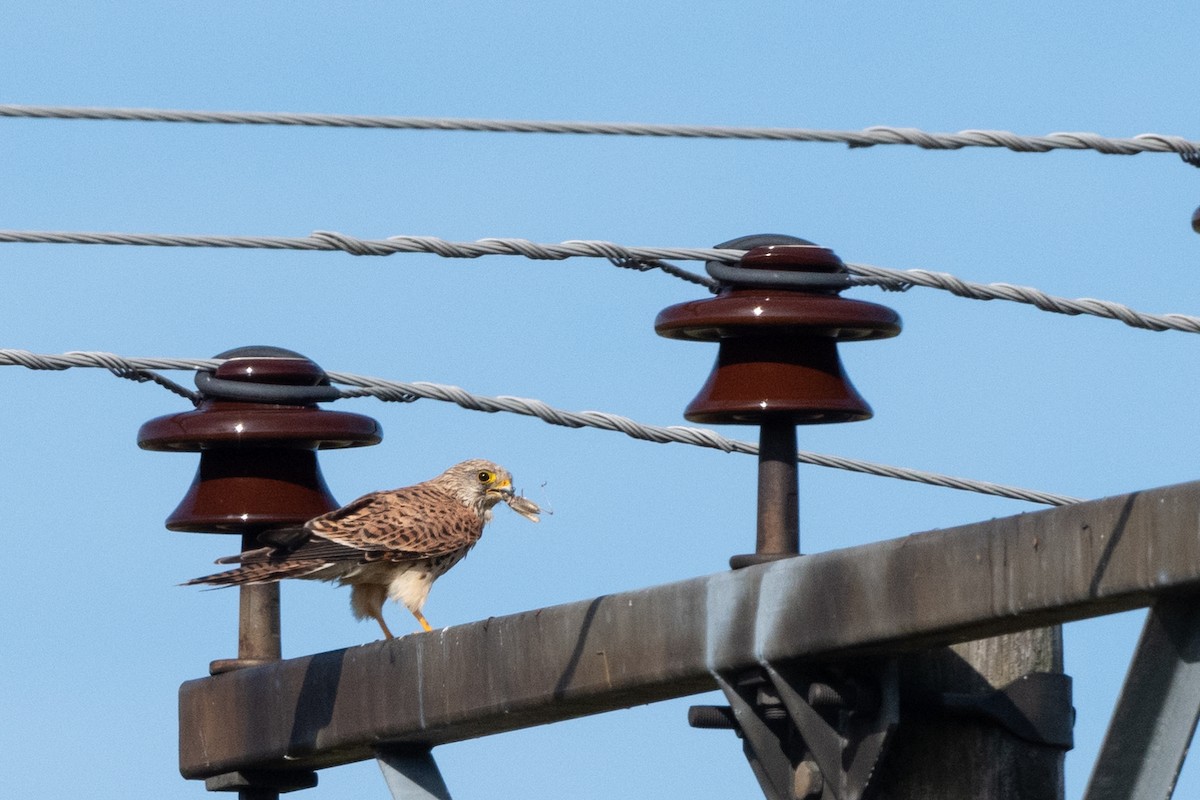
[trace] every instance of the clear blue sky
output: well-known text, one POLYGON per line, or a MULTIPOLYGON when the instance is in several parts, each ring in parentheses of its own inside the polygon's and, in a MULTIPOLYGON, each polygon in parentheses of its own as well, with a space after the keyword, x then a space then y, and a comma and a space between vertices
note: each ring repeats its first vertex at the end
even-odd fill
MULTIPOLYGON (((995 127, 1032 135, 1072 129, 1122 137, 1150 131, 1199 138, 1195 106, 1200 28, 1194 3, 1056 3, 395 3, 16 3, 0 28, 0 102, 13 103, 686 123, 855 129, 882 123, 940 131, 995 127)), ((813 239, 852 261, 1036 286, 1055 294, 1113 299, 1147 311, 1200 313, 1199 240, 1188 222, 1200 199, 1200 173, 1172 155, 1105 156, 1090 152, 921 151, 914 148, 583 137, 0 120, 0 228, 299 235, 322 228, 370 238, 409 233, 461 240, 504 236, 704 247, 743 234, 778 231, 813 239)), ((237 345, 273 344, 301 351, 331 370, 455 384, 480 393, 535 397, 565 409, 603 409, 655 424, 678 424, 716 355, 712 345, 661 340, 651 330, 657 311, 705 292, 666 276, 615 270, 604 261, 444 260, 425 255, 362 260, 339 254, 1 244, 0 345, 47 353, 99 349, 127 355, 207 357, 237 345)), ((188 406, 159 388, 117 380, 98 370, 39 374, 11 367, 0 372, 5 399, 0 425, 5 580, 0 588, 0 796, 201 798, 203 785, 182 781, 176 770, 176 687, 235 650, 236 593, 177 587, 237 546, 231 537, 169 533, 161 525, 191 482, 195 456, 140 452, 134 438, 141 422, 188 406)), ((899 339, 843 346, 847 371, 877 412, 873 421, 801 430, 803 448, 1094 498, 1196 478, 1196 338, 915 289, 900 295, 859 288, 848 295, 892 305, 906 322, 899 339)), ((754 459, 468 411, 430 401, 404 406, 357 399, 337 406, 376 417, 387 434, 379 447, 325 454, 324 474, 338 499, 421 480, 468 456, 506 464, 530 495, 555 511, 539 527, 502 512, 472 555, 438 584, 425 611, 435 625, 447 625, 716 572, 753 545, 754 459)), ((435 752, 456 797, 759 797, 734 736, 686 727, 684 700, 441 748, 435 752)), ((802 542, 809 553, 1036 509, 1033 505, 808 467, 801 468, 802 542)), ((1067 667, 1076 680, 1077 747, 1068 757, 1068 798, 1081 793, 1142 621, 1132 614, 1067 627, 1067 667)), ((283 589, 285 657, 365 643, 377 632, 351 619, 345 590, 300 583, 283 589)), ((310 798, 387 796, 374 763, 327 770, 310 798)), ((1200 794, 1200 769, 1192 765, 1177 796, 1200 794)), ((410 625, 403 609, 390 609, 395 628, 410 625)), ((753 440, 755 431, 729 426, 723 433, 753 440)))

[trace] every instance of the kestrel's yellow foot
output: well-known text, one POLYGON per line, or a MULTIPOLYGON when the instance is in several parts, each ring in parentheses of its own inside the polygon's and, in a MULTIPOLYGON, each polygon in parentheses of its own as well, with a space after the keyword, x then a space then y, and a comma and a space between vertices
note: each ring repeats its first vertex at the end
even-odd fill
POLYGON ((427 632, 432 631, 432 627, 420 611, 413 611, 414 616, 421 625, 423 629, 427 632))

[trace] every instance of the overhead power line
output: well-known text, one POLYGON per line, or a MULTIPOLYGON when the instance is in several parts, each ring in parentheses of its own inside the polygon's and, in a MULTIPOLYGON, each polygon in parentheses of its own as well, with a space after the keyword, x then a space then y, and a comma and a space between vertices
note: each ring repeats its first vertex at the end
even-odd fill
POLYGON ((1200 152, 1200 144, 1178 136, 1148 133, 1125 138, 1112 138, 1086 132, 1060 132, 1031 137, 998 130, 966 130, 955 133, 933 133, 906 127, 876 126, 856 131, 773 127, 752 127, 606 122, 511 120, 357 115, 312 113, 208 111, 157 109, 78 107, 0 104, 0 116, 24 118, 298 126, 519 133, 570 134, 840 143, 856 148, 893 144, 910 145, 929 150, 954 150, 969 147, 1003 148, 1018 152, 1045 152, 1058 149, 1091 150, 1110 155, 1132 155, 1144 152, 1167 152, 1185 156, 1200 152))
POLYGON ((850 272, 864 279, 863 283, 877 284, 885 288, 903 289, 905 284, 940 289, 961 297, 979 300, 1003 300, 1031 305, 1043 311, 1073 316, 1087 315, 1116 320, 1135 328, 1157 331, 1173 330, 1190 333, 1200 333, 1200 317, 1176 313, 1160 314, 1141 312, 1119 303, 1091 298, 1068 299, 1048 294, 1035 288, 1004 283, 983 284, 965 281, 951 274, 918 269, 908 270, 897 270, 856 263, 846 263, 850 272))
MULTIPOLYGON (((725 452, 757 455, 759 447, 751 443, 728 438, 711 430, 684 426, 658 426, 644 424, 623 416, 597 411, 574 412, 555 408, 539 400, 504 396, 479 396, 459 387, 425 382, 403 382, 339 372, 326 371, 330 381, 358 388, 343 391, 343 397, 372 396, 382 400, 408 402, 418 399, 431 399, 452 403, 467 409, 492 413, 503 412, 535 417, 550 424, 572 428, 587 427, 622 433, 632 438, 659 443, 679 443, 721 450, 725 452)), ((119 377, 140 381, 153 380, 174 391, 178 385, 165 379, 157 380, 151 370, 213 370, 223 362, 217 359, 133 358, 98 352, 71 352, 60 354, 39 354, 17 349, 0 349, 0 366, 21 366, 36 370, 64 370, 77 367, 95 367, 107 369, 119 377)), ((799 451, 796 458, 799 463, 839 469, 1049 505, 1067 505, 1081 501, 1070 496, 880 464, 850 458, 799 451)))
POLYGON ((638 259, 717 260, 733 263, 739 260, 746 251, 712 248, 658 247, 629 247, 605 241, 575 240, 549 244, 514 238, 490 238, 469 242, 454 242, 431 236, 396 236, 383 239, 363 239, 332 231, 315 231, 308 237, 205 235, 97 232, 0 230, 0 242, 147 246, 340 251, 363 256, 384 256, 400 253, 430 253, 449 258, 475 258, 487 255, 510 255, 545 260, 562 260, 573 257, 618 257, 638 259))
MULTIPOLYGON (((233 248, 314 251, 340 251, 362 256, 384 256, 399 253, 429 253, 448 258, 475 258, 487 255, 521 256, 538 260, 562 260, 573 257, 603 257, 617 266, 642 270, 657 269, 715 291, 720 282, 668 263, 665 259, 711 261, 736 264, 746 251, 731 249, 671 247, 631 247, 605 241, 573 240, 550 244, 511 238, 491 238, 468 242, 454 242, 430 236, 397 236, 384 239, 361 239, 337 232, 316 231, 307 237, 197 235, 94 232, 0 230, 0 243, 26 243, 233 248)), ((985 284, 965 281, 948 273, 923 270, 899 270, 858 263, 845 262, 854 284, 879 286, 886 289, 904 290, 912 286, 940 289, 961 297, 979 300, 1003 300, 1031 305, 1041 310, 1066 315, 1087 315, 1116 320, 1135 328, 1157 331, 1170 330, 1200 334, 1200 317, 1176 313, 1158 314, 1138 311, 1123 304, 1090 298, 1069 299, 1048 294, 1035 288, 1002 283, 985 284)))

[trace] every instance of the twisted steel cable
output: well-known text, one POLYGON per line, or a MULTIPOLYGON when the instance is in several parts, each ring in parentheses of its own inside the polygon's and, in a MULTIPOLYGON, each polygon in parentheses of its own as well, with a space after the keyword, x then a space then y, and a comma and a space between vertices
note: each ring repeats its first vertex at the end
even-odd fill
POLYGON ((1034 288, 1004 283, 981 284, 966 281, 947 273, 917 269, 897 270, 856 263, 846 263, 847 269, 860 278, 860 285, 878 285, 882 287, 902 290, 914 285, 943 290, 960 297, 979 300, 1004 300, 1031 305, 1043 311, 1067 315, 1090 315, 1119 321, 1131 327, 1155 331, 1172 330, 1191 333, 1200 333, 1200 317, 1176 313, 1160 314, 1141 312, 1119 303, 1091 298, 1068 299, 1051 295, 1034 288))
POLYGON ((353 255, 384 256, 399 253, 431 253, 447 258, 476 258, 489 255, 521 256, 538 260, 563 260, 573 257, 621 258, 630 261, 644 261, 660 259, 738 261, 745 251, 708 248, 626 246, 604 241, 572 240, 556 243, 539 243, 517 238, 488 238, 470 242, 454 242, 431 236, 396 236, 383 239, 363 239, 332 231, 315 231, 308 237, 208 235, 106 232, 0 230, 0 243, 28 243, 260 249, 314 251, 343 251, 353 255))
POLYGON ((506 120, 278 112, 255 112, 83 107, 6 104, 0 105, 0 117, 23 118, 333 127, 389 129, 659 137, 840 143, 857 149, 879 145, 910 145, 929 150, 955 150, 967 147, 1003 148, 1016 152, 1045 152, 1056 149, 1091 150, 1110 155, 1132 155, 1145 152, 1169 152, 1183 156, 1200 151, 1200 144, 1178 136, 1149 133, 1123 138, 1111 138, 1088 132, 1059 132, 1038 136, 1025 136, 999 130, 966 130, 955 133, 932 133, 909 127, 875 126, 856 131, 792 128, 569 121, 506 120))
MULTIPOLYGON (((597 411, 567 411, 555 408, 539 400, 506 396, 486 396, 474 394, 460 387, 426 382, 401 382, 347 373, 326 371, 331 382, 356 387, 342 392, 344 397, 372 396, 382 400, 408 402, 423 398, 453 403, 465 409, 494 413, 503 412, 535 417, 550 424, 572 428, 588 427, 622 433, 632 438, 658 443, 679 443, 722 450, 731 453, 758 454, 758 445, 728 438, 712 430, 682 426, 660 426, 644 424, 623 416, 597 411)), ((1081 502, 1078 498, 1052 493, 874 463, 850 458, 799 451, 796 458, 799 463, 851 471, 1049 505, 1065 505, 1081 502)), ((142 380, 139 376, 155 369, 212 370, 223 361, 218 359, 129 358, 108 353, 88 352, 70 352, 59 355, 39 354, 17 349, 0 349, 0 366, 20 366, 36 370, 63 370, 75 367, 102 367, 120 377, 142 380)))
MULTIPOLYGON (((313 251, 341 251, 355 255, 383 256, 398 253, 430 253, 449 258, 476 258, 487 255, 521 256, 539 260, 562 260, 573 257, 605 258, 617 266, 640 270, 655 269, 716 291, 721 282, 667 263, 665 259, 737 263, 746 251, 735 249, 626 246, 604 241, 572 240, 559 243, 538 243, 523 239, 490 238, 469 242, 454 242, 430 236, 396 236, 383 239, 363 239, 331 231, 316 231, 308 237, 242 236, 93 232, 0 230, 0 243, 31 243, 270 249, 313 251)), ((1146 330, 1200 333, 1200 317, 1175 313, 1157 314, 1138 311, 1120 303, 1089 298, 1068 299, 1051 295, 1034 288, 1002 283, 983 284, 966 281, 947 273, 919 269, 899 270, 858 263, 845 262, 854 284, 902 291, 914 286, 939 289, 961 297, 979 300, 999 299, 1031 305, 1044 311, 1068 315, 1090 315, 1119 321, 1129 326, 1146 330)))

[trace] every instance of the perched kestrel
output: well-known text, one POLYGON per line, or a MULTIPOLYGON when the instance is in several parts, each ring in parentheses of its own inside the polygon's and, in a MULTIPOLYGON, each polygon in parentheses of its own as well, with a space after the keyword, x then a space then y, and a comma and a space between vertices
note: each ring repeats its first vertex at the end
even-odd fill
POLYGON ((462 559, 480 538, 497 502, 503 501, 520 514, 537 523, 539 508, 534 502, 514 494, 510 472, 487 460, 471 460, 455 465, 433 479, 412 486, 367 494, 343 507, 312 519, 301 528, 268 530, 258 538, 267 546, 217 560, 220 564, 240 563, 237 569, 189 580, 185 585, 203 584, 219 586, 268 583, 287 578, 324 580, 352 586, 351 605, 357 619, 376 619, 387 639, 394 638, 381 613, 386 598, 405 604, 426 631, 432 630, 421 611, 434 581, 462 559))

